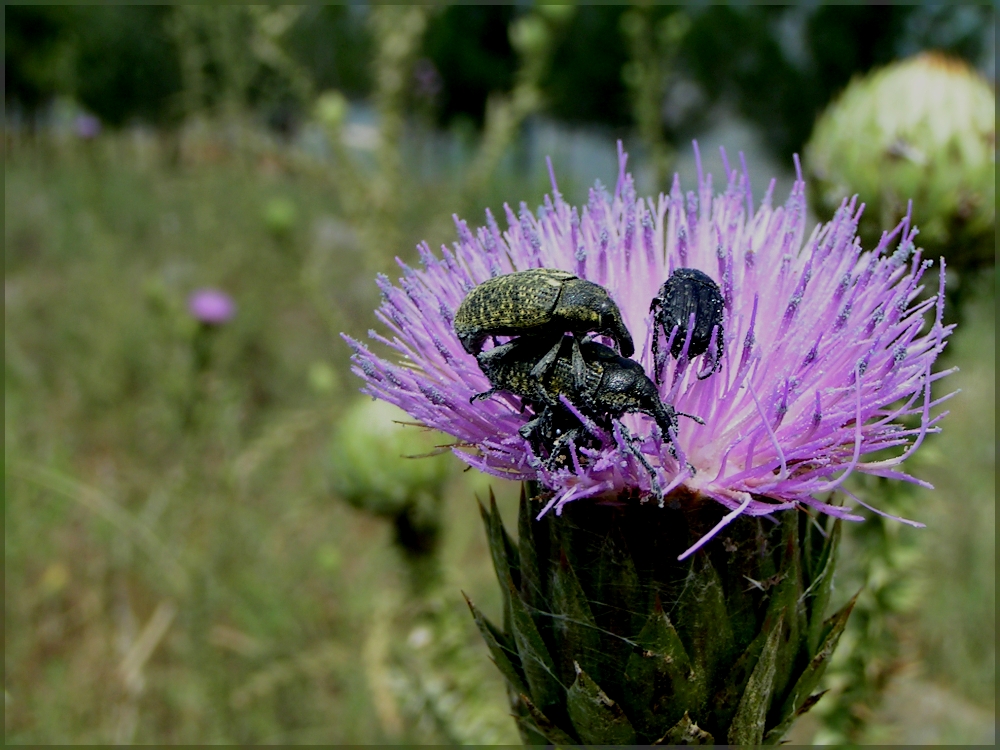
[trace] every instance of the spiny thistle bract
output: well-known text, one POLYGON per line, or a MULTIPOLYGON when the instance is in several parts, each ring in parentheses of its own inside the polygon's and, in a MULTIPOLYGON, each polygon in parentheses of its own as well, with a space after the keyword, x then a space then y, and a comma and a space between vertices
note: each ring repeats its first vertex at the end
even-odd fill
POLYGON ((776 740, 792 718, 810 705, 810 694, 848 612, 823 620, 838 527, 830 520, 815 537, 816 510, 840 520, 864 520, 830 497, 842 484, 853 471, 921 483, 898 468, 944 415, 932 416, 933 365, 953 327, 942 324, 943 267, 935 294, 924 295, 920 279, 932 262, 923 260, 909 215, 867 252, 855 236, 863 207, 845 198, 832 221, 806 234, 805 187, 800 175, 784 207, 772 207, 773 181, 756 210, 746 170, 726 169, 726 192, 713 196, 712 177, 699 171, 698 190, 684 194, 676 177, 671 192, 654 200, 638 199, 619 146, 619 176, 613 196, 597 183, 582 210, 565 203, 555 186, 535 215, 522 203, 518 214, 505 205, 509 228, 502 233, 491 214, 475 234, 456 217, 459 241, 436 256, 423 243, 420 270, 405 266, 398 287, 380 276, 383 301, 376 314, 391 335, 369 334, 403 359, 390 363, 347 335, 364 392, 398 405, 420 422, 458 438, 452 449, 463 461, 493 475, 531 482, 516 546, 503 535, 495 512, 488 521, 495 566, 506 597, 503 630, 476 616, 512 689, 513 704, 527 740, 600 742, 617 739, 755 742, 776 740), (491 385, 453 330, 454 313, 468 292, 491 277, 528 268, 562 269, 607 288, 637 346, 635 358, 652 378, 654 322, 649 303, 675 268, 698 268, 719 284, 723 300, 723 353, 717 371, 705 378, 703 356, 668 358, 658 380, 663 401, 702 420, 682 419, 668 436, 645 414, 628 414, 607 429, 588 423, 593 440, 560 465, 542 462, 519 431, 534 416, 508 393, 469 403, 491 385))
POLYGON ((504 628, 495 627, 470 601, 469 606, 496 663, 507 680, 512 706, 521 734, 527 743, 644 744, 773 744, 818 698, 814 691, 848 619, 854 600, 825 621, 823 615, 831 594, 840 520, 835 520, 823 529, 809 513, 782 513, 778 521, 747 517, 730 524, 723 539, 685 564, 677 561, 678 553, 709 528, 718 516, 712 502, 682 493, 680 510, 625 503, 573 503, 559 516, 550 514, 534 522, 539 505, 533 482, 521 496, 517 543, 507 535, 492 497, 489 511, 482 509, 494 565, 503 594, 504 628))

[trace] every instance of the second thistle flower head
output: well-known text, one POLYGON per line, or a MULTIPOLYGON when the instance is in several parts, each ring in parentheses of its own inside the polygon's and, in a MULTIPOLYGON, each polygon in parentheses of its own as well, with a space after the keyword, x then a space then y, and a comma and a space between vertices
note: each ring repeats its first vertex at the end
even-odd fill
POLYGON ((217 326, 222 325, 229 321, 236 313, 236 305, 230 296, 221 290, 210 288, 203 288, 195 291, 188 297, 188 311, 195 319, 204 325, 211 326, 217 326))
POLYGON ((917 233, 908 216, 868 251, 855 236, 863 207, 846 198, 832 221, 806 234, 805 186, 800 175, 783 207, 772 206, 773 179, 761 203, 755 207, 746 170, 726 169, 726 190, 713 196, 712 174, 703 175, 699 158, 697 190, 684 193, 676 176, 670 193, 653 200, 638 197, 619 145, 619 177, 612 196, 598 182, 582 208, 565 203, 552 178, 552 192, 534 214, 522 203, 518 212, 504 205, 508 229, 503 232, 488 210, 486 226, 473 231, 457 217, 458 241, 436 256, 425 243, 419 247, 422 268, 403 267, 398 285, 379 277, 383 300, 376 314, 390 333, 370 336, 396 353, 395 362, 378 356, 350 337, 355 371, 365 382, 364 392, 400 406, 420 422, 458 438, 452 450, 465 462, 498 477, 538 481, 552 493, 543 513, 584 498, 641 497, 681 490, 716 500, 731 511, 722 522, 739 514, 760 515, 804 505, 848 519, 861 520, 847 509, 822 499, 854 471, 917 482, 897 469, 944 415, 932 416, 931 382, 945 374, 931 372, 952 328, 942 323, 942 274, 936 294, 922 297, 921 277, 931 264, 914 244, 917 233), (607 288, 636 344, 635 358, 652 378, 655 318, 649 307, 664 281, 678 268, 698 269, 719 284, 723 301, 722 345, 699 357, 669 358, 659 377, 659 396, 678 411, 701 419, 681 419, 672 437, 645 414, 626 414, 621 421, 628 429, 595 430, 597 442, 573 451, 573 460, 555 468, 539 462, 519 430, 534 416, 508 393, 470 404, 470 398, 491 388, 475 357, 465 351, 452 326, 457 308, 471 290, 491 277, 532 268, 560 269, 607 288), (865 462, 866 454, 896 448, 896 457, 865 462), (721 351, 719 363, 698 361, 721 351))

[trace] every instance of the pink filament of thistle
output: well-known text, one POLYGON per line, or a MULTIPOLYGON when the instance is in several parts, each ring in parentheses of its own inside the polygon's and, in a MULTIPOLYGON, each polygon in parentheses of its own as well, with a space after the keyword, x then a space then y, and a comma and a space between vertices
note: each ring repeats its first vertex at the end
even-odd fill
POLYGON ((732 511, 721 519, 712 529, 703 536, 693 545, 677 557, 678 561, 682 561, 698 550, 709 541, 723 528, 743 513, 749 506, 752 501, 752 496, 745 492, 746 498, 738 508, 732 511))
POLYGON ((776 437, 770 425, 766 415, 760 404, 754 388, 751 383, 748 383, 748 388, 758 411, 765 429, 779 458, 781 469, 778 479, 782 481, 788 478, 787 466, 784 454, 776 437))
POLYGON ((857 395, 856 404, 855 433, 855 445, 852 460, 840 477, 815 489, 814 492, 827 492, 839 488, 840 486, 854 470, 858 463, 860 456, 860 452, 862 440, 861 400, 861 382, 860 365, 855 365, 856 391, 857 395))
POLYGON ((898 516, 893 515, 878 509, 869 505, 863 501, 853 493, 845 489, 839 490, 849 496, 859 504, 869 510, 883 517, 909 525, 916 528, 926 528, 925 524, 898 516))

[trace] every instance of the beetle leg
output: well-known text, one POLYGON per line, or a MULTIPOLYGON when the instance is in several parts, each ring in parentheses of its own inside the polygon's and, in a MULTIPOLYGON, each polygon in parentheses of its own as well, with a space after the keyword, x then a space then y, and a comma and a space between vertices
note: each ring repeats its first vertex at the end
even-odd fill
MULTIPOLYGON (((670 428, 676 429, 677 425, 676 417, 680 416, 684 416, 692 419, 700 424, 704 424, 704 420, 696 416, 676 411, 670 404, 664 404, 665 408, 668 412, 669 416, 669 422, 666 430, 660 423, 660 419, 656 415, 652 415, 660 428, 665 434, 668 449, 672 457, 676 460, 678 459, 678 454, 675 441, 675 433, 670 428)), ((686 461, 687 468, 691 476, 696 475, 696 469, 690 461, 686 461)))
POLYGON ((661 364, 659 356, 659 326, 654 318, 653 332, 652 339, 652 355, 654 374, 654 380, 658 386, 661 382, 661 364))
POLYGON ((656 474, 653 468, 642 454, 636 444, 641 443, 641 439, 632 435, 623 422, 617 421, 628 452, 636 458, 646 470, 649 475, 652 493, 662 507, 663 497, 662 489, 656 474))
POLYGON ((520 427, 518 432, 524 439, 532 441, 541 427, 545 414, 536 417, 520 427))
POLYGON ((519 434, 529 443, 528 462, 533 469, 539 470, 547 467, 548 462, 542 460, 541 451, 545 437, 542 433, 549 429, 551 420, 551 410, 546 406, 537 416, 519 428, 519 434))
POLYGON ((552 408, 547 405, 543 405, 539 410, 539 405, 525 400, 521 402, 523 406, 531 405, 535 411, 535 416, 519 429, 519 433, 526 439, 532 439, 541 437, 538 433, 544 429, 550 429, 552 421, 552 408))
POLYGON ((577 392, 582 394, 586 385, 586 364, 584 360, 580 346, 580 341, 574 336, 572 348, 572 368, 575 388, 577 392))
POLYGON ((469 398, 470 405, 480 400, 484 400, 490 397, 499 390, 495 388, 492 388, 487 391, 476 394, 469 398))
POLYGON ((655 296, 651 302, 649 312, 652 313, 652 354, 654 373, 654 379, 658 386, 660 381, 659 338, 661 326, 658 321, 659 313, 659 309, 661 302, 659 296, 655 296))
POLYGON ((512 350, 515 342, 512 341, 505 344, 499 344, 485 352, 476 355, 478 361, 491 361, 506 356, 506 354, 512 350))
POLYGON ((713 328, 708 348, 705 355, 707 363, 704 369, 698 372, 696 377, 699 381, 705 379, 721 369, 721 342, 719 338, 722 334, 721 328, 717 323, 713 328))
POLYGON ((677 417, 683 416, 691 419, 700 425, 704 425, 705 421, 701 418, 695 415, 679 412, 675 410, 673 414, 677 417))
POLYGON ((671 404, 662 404, 662 410, 655 410, 651 414, 659 427, 666 441, 669 452, 675 460, 678 456, 675 444, 675 436, 674 432, 677 427, 677 416, 678 414, 671 404))
MULTIPOLYGON (((547 468, 551 470, 558 467, 556 463, 561 451, 566 447, 570 440, 576 440, 581 434, 581 428, 576 427, 567 430, 557 437, 553 443, 551 448, 550 455, 546 463, 547 468)), ((572 462, 572 455, 569 460, 572 462)))
POLYGON ((657 359, 655 362, 655 372, 657 376, 657 383, 658 385, 662 384, 663 374, 668 356, 667 351, 657 352, 657 359))
POLYGON ((544 356, 540 358, 530 372, 530 376, 541 386, 541 377, 554 365, 557 360, 563 339, 561 334, 551 348, 544 356))

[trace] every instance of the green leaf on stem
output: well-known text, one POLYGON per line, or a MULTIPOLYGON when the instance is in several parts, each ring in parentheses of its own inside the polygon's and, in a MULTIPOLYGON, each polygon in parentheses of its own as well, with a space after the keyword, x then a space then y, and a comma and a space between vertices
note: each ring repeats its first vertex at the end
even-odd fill
POLYGON ((490 651, 492 659, 514 690, 520 693, 526 691, 524 676, 521 668, 519 656, 514 645, 479 611, 467 596, 463 593, 478 628, 490 651))
POLYGON ((530 719, 534 724, 531 728, 553 744, 574 746, 580 744, 557 726, 542 712, 538 709, 527 695, 522 693, 519 697, 527 710, 530 719))
POLYGON ((820 647, 794 685, 778 714, 781 718, 777 726, 769 732, 764 741, 770 744, 778 741, 797 716, 806 711, 811 705, 811 693, 815 689, 844 630, 858 596, 857 593, 847 604, 824 623, 824 637, 820 647))
MULTIPOLYGON (((678 601, 676 621, 678 625, 678 630, 687 651, 691 655, 694 680, 698 686, 698 695, 707 695, 709 676, 717 673, 718 666, 732 658, 735 645, 721 582, 715 569, 707 555, 700 552, 694 556, 684 589, 678 601)), ((699 716, 702 705, 689 708, 694 713, 699 716)))
POLYGON ((577 733, 582 741, 587 744, 611 745, 634 744, 636 740, 636 733, 621 707, 606 694, 587 674, 577 663, 573 663, 577 675, 567 694, 567 706, 570 718, 577 733))
POLYGON ((770 703, 774 685, 778 650, 784 628, 783 618, 779 618, 776 626, 771 629, 739 704, 728 733, 729 744, 740 745, 760 745, 763 737, 766 717, 770 703))
POLYGON ((553 707, 559 708, 565 699, 565 689, 558 679, 554 663, 531 615, 515 589, 512 581, 508 578, 507 587, 511 605, 511 617, 513 634, 530 692, 543 712, 553 707))
POLYGON ((637 644, 627 663, 625 671, 625 688, 623 700, 638 729, 648 736, 660 736, 677 722, 688 707, 702 702, 694 695, 700 685, 692 680, 692 670, 690 660, 677 633, 657 598, 653 612, 637 639, 637 644))
POLYGON ((574 663, 579 662, 597 675, 601 665, 600 635, 586 596, 578 579, 565 553, 560 550, 559 565, 553 565, 551 572, 551 589, 552 621, 557 651, 565 663, 560 663, 561 673, 568 676, 573 675, 574 663))
POLYGON ((715 741, 712 734, 701 729, 690 718, 686 711, 684 715, 663 737, 651 744, 656 745, 714 745, 715 741))

